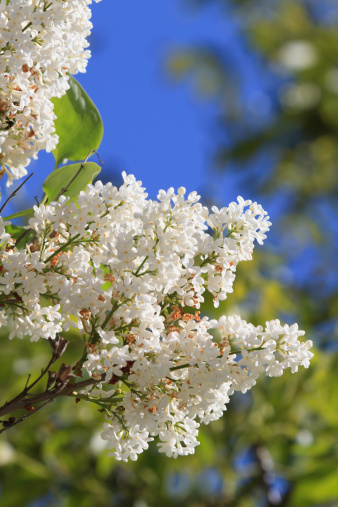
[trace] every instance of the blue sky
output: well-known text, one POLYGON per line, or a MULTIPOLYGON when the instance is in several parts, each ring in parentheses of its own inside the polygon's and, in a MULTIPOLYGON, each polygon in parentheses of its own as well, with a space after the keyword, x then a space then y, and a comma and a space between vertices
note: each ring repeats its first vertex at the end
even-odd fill
MULTIPOLYGON (((87 73, 76 76, 97 106, 103 118, 105 133, 99 152, 104 164, 104 180, 115 178, 124 170, 142 180, 151 198, 155 198, 159 188, 184 186, 189 190, 202 190, 206 182, 206 171, 214 144, 210 134, 216 109, 215 104, 209 101, 200 106, 199 100, 195 98, 189 82, 175 84, 170 78, 165 68, 165 59, 175 48, 197 42, 232 42, 236 36, 234 25, 225 23, 220 14, 220 6, 214 6, 198 10, 188 8, 181 0, 123 0, 103 0, 92 5, 94 31, 91 38, 92 57, 88 64, 87 73)), ((34 171, 34 176, 13 204, 21 209, 23 204, 31 205, 32 196, 41 194, 41 184, 53 167, 53 156, 40 153, 38 162, 32 161, 28 168, 29 172, 34 171)))
MULTIPOLYGON (((133 174, 143 182, 151 198, 155 198, 160 188, 185 186, 188 191, 196 190, 203 194, 212 195, 217 201, 225 204, 243 193, 241 180, 228 173, 224 175, 210 173, 211 158, 217 142, 216 120, 219 108, 215 100, 200 100, 194 93, 191 79, 175 83, 166 69, 166 61, 169 55, 179 48, 200 45, 220 45, 234 66, 241 74, 243 84, 243 103, 247 102, 249 112, 262 93, 267 72, 261 72, 249 48, 245 47, 238 27, 228 12, 224 14, 217 2, 201 9, 195 9, 185 0, 113 0, 103 0, 92 5, 92 20, 94 27, 90 38, 92 57, 89 61, 86 73, 76 76, 99 109, 102 116, 105 132, 99 153, 104 163, 104 168, 101 176, 104 181, 112 180, 118 183, 122 170, 133 174)), ((54 166, 52 155, 40 152, 38 161, 32 161, 27 170, 35 175, 6 210, 7 214, 24 207, 31 207, 34 202, 34 195, 41 196, 41 184, 54 166)), ((4 180, 1 185, 5 195, 4 180)), ((265 92, 264 100, 270 100, 265 92)))
MULTIPOLYGON (((211 196, 217 205, 225 205, 239 194, 246 198, 257 199, 253 185, 249 190, 242 175, 230 170, 222 174, 210 171, 212 153, 217 143, 216 119, 219 108, 215 101, 209 100, 203 102, 194 95, 191 78, 177 84, 170 78, 165 66, 166 59, 176 48, 208 44, 222 47, 225 54, 241 74, 243 107, 247 107, 249 117, 254 119, 253 109, 260 109, 259 101, 263 99, 266 115, 273 109, 272 100, 273 79, 258 56, 253 55, 250 47, 239 34, 240 30, 229 14, 221 13, 221 6, 216 2, 199 10, 194 9, 182 0, 103 0, 92 5, 92 20, 94 27, 91 42, 92 57, 89 61, 86 73, 76 76, 97 106, 103 118, 105 133, 99 152, 105 166, 101 174, 103 181, 112 180, 118 184, 122 170, 133 174, 142 181, 152 199, 160 188, 185 186, 188 191, 197 190, 203 195, 211 196)), ((40 153, 38 161, 33 161, 28 168, 29 172, 34 171, 34 176, 6 209, 6 214, 35 205, 34 196, 42 197, 41 185, 54 166, 52 154, 40 153)), ((269 199, 266 195, 259 200, 268 211, 273 223, 288 204, 288 200, 281 192, 269 199)), ((258 180, 265 171, 274 166, 276 161, 263 156, 251 168, 258 180)), ((307 280, 314 266, 308 262, 304 262, 294 271, 307 280)), ((267 246, 279 231, 274 226, 267 240, 267 246)), ((4 197, 9 194, 1 180, 4 197)), ((318 257, 311 253, 310 258, 318 257)))

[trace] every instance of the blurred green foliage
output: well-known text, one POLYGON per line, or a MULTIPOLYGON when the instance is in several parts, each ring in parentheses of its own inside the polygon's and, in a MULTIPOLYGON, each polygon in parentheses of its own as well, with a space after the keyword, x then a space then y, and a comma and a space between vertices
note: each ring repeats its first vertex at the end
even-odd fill
MULTIPOLYGON (((229 410, 222 419, 201 429, 200 444, 195 455, 171 460, 157 453, 155 446, 141 455, 136 463, 116 463, 103 449, 99 433, 102 423, 102 414, 84 402, 75 405, 74 399, 60 399, 3 435, 0 444, 1 503, 6 507, 28 506, 103 507, 112 505, 131 506, 240 506, 263 505, 270 485, 277 477, 284 477, 288 481, 287 505, 306 507, 313 505, 334 505, 336 490, 336 473, 334 465, 337 454, 337 439, 338 415, 336 409, 338 394, 338 378, 331 373, 338 369, 338 357, 317 350, 310 369, 261 382, 252 390, 252 396, 234 395, 229 410), (241 461, 241 456, 248 456, 249 460, 241 461)), ((7 388, 2 388, 1 399, 8 399, 21 390, 28 372, 37 374, 40 366, 49 359, 49 344, 45 342, 34 344, 20 342, 22 357, 17 357, 18 343, 8 341, 2 336, 3 353, 7 359, 1 371, 3 383, 7 379, 7 388)), ((73 361, 81 349, 81 341, 74 335, 63 359, 67 362, 73 361)), ((272 502, 265 505, 280 505, 272 502)))
MULTIPOLYGON (((338 238, 338 173, 337 169, 338 151, 338 28, 338 5, 334 2, 314 2, 310 0, 250 1, 197 0, 191 3, 206 5, 216 3, 226 6, 224 15, 228 22, 232 18, 237 27, 238 44, 242 46, 243 58, 255 62, 256 73, 247 78, 231 56, 231 47, 210 45, 183 48, 169 59, 168 66, 172 76, 178 80, 192 75, 198 95, 216 98, 219 105, 217 120, 219 134, 209 177, 217 179, 220 172, 239 177, 243 194, 253 196, 273 209, 275 200, 284 206, 279 214, 279 220, 274 219, 272 231, 274 242, 270 252, 255 257, 257 272, 252 272, 252 265, 237 284, 256 291, 256 306, 263 318, 271 318, 270 309, 279 308, 279 313, 298 314, 303 325, 312 327, 337 318, 338 300, 337 282, 338 238), (257 288, 257 279, 263 272, 265 280, 257 288), (298 275, 304 267, 308 267, 302 279, 298 275), (283 273, 278 272, 278 266, 284 266, 288 269, 283 273), (265 283, 269 277, 280 281, 265 283), (248 89, 253 93, 248 99, 248 89)), ((331 343, 337 336, 337 328, 332 327, 325 339, 331 343)), ((251 291, 250 311, 253 310, 251 291)))
MULTIPOLYGON (((206 301, 202 312, 212 315, 237 313, 257 325, 277 317, 298 322, 317 346, 310 368, 278 378, 259 381, 250 395, 234 395, 223 418, 200 430, 200 444, 194 456, 170 459, 158 454, 154 445, 134 463, 118 463, 108 457, 99 437, 104 417, 95 409, 82 401, 76 405, 73 399, 60 399, 3 435, 0 442, 0 460, 1 504, 5 507, 102 507, 113 506, 140 507, 175 506, 180 507, 335 506, 338 498, 337 456, 338 416, 337 410, 338 388, 338 356, 333 346, 337 337, 338 290, 332 280, 335 276, 337 219, 338 103, 338 25, 321 18, 330 1, 317 13, 314 2, 290 0, 268 1, 217 1, 225 5, 224 24, 229 23, 229 15, 240 21, 240 32, 249 56, 256 59, 258 70, 268 74, 271 88, 266 92, 274 105, 264 118, 257 113, 265 102, 255 104, 256 114, 243 105, 243 77, 229 56, 230 49, 203 46, 186 48, 172 56, 168 64, 171 74, 179 79, 193 73, 198 92, 219 99, 218 125, 224 136, 215 148, 213 168, 242 174, 243 194, 272 201, 281 192, 286 195, 287 206, 272 228, 278 232, 271 248, 256 249, 253 262, 240 264, 233 294, 216 310, 206 301), (299 282, 296 274, 309 248, 316 261, 308 276, 299 282), (272 153, 274 167, 257 182, 257 158, 272 153), (281 265, 288 269, 289 278, 280 275, 281 265)), ((50 352, 48 343, 9 342, 5 336, 1 336, 2 350, 0 399, 2 403, 22 390, 28 372, 37 375, 42 365, 47 363, 50 352)), ((81 339, 73 334, 63 361, 74 362, 81 352, 81 339)), ((199 0, 197 4, 206 5, 214 0, 199 0)), ((209 177, 217 178, 217 172, 213 170, 209 177)))
MULTIPOLYGON (((231 19, 237 26, 238 42, 246 59, 255 62, 256 73, 248 78, 231 56, 231 47, 205 44, 182 48, 169 59, 168 66, 172 76, 177 79, 192 77, 198 96, 215 99, 219 105, 217 123, 219 133, 211 166, 210 178, 216 178, 223 173, 240 177, 242 193, 274 206, 274 200, 283 201, 283 210, 273 222, 274 239, 270 248, 255 253, 253 262, 240 268, 227 312, 237 310, 256 324, 275 317, 299 322, 309 336, 322 350, 317 352, 316 365, 310 368, 313 379, 326 378, 321 388, 316 382, 308 396, 305 377, 290 378, 286 381, 294 386, 294 398, 289 406, 284 405, 283 383, 261 383, 253 392, 253 403, 246 417, 252 430, 246 445, 254 449, 260 444, 271 453, 272 464, 289 483, 289 490, 274 499, 262 479, 256 481, 260 498, 250 495, 246 503, 241 504, 240 493, 234 495, 230 505, 335 505, 338 500, 337 445, 338 426, 331 417, 329 426, 325 419, 336 410, 333 394, 336 381, 337 346, 338 280, 336 268, 338 260, 338 170, 338 115, 338 5, 334 2, 316 2, 309 0, 249 1, 196 0, 195 5, 219 4, 227 22, 231 19), (262 417, 254 424, 251 415, 258 399, 262 407, 273 403, 275 417, 283 431, 279 431, 262 417), (314 440, 302 446, 292 427, 301 433, 305 427, 314 440), (259 434, 264 435, 264 441, 260 441, 259 434), (249 101, 248 90, 253 92, 249 101)), ((230 410, 226 417, 235 417, 230 410)))

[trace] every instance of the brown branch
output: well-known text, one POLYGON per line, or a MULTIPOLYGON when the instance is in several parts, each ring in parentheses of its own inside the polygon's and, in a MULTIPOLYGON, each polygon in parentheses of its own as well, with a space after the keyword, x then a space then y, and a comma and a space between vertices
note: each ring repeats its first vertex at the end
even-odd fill
POLYGON ((2 212, 8 203, 17 193, 28 180, 32 177, 34 173, 31 173, 16 189, 12 192, 3 205, 0 209, 0 213, 2 212))
POLYGON ((36 380, 29 385, 26 385, 25 389, 27 392, 39 382, 48 371, 51 366, 58 358, 58 357, 53 354, 53 355, 48 364, 41 372, 41 373, 36 380))
POLYGON ((18 399, 13 403, 14 400, 0 408, 0 416, 6 415, 17 410, 25 409, 29 411, 19 419, 13 416, 6 421, 0 421, 4 427, 0 430, 0 434, 10 429, 16 425, 22 422, 35 413, 36 413, 50 403, 51 403, 57 398, 63 396, 69 396, 76 395, 78 391, 90 385, 94 385, 100 382, 104 379, 104 375, 98 380, 91 378, 81 382, 74 384, 67 382, 58 385, 52 390, 47 390, 42 393, 34 395, 28 398, 29 393, 23 398, 18 399), (37 409, 33 406, 38 404, 37 409))
POLYGON ((12 415, 8 420, 0 420, 3 426, 0 432, 0 434, 23 421, 39 410, 59 397, 77 395, 79 391, 90 385, 95 385, 104 380, 106 376, 105 373, 98 379, 89 378, 74 384, 74 379, 76 376, 72 373, 72 366, 67 366, 66 363, 62 363, 58 372, 50 370, 51 365, 62 356, 69 342, 58 334, 55 339, 48 338, 52 349, 52 356, 47 365, 33 382, 29 383, 31 375, 29 375, 22 392, 11 400, 0 407, 0 417, 6 416, 21 409, 29 411, 19 419, 12 415), (30 390, 40 382, 44 377, 48 374, 47 384, 45 390, 37 394, 30 393, 30 390))
MULTIPOLYGON (((14 398, 10 402, 6 402, 0 409, 0 415, 1 417, 1 410, 5 410, 7 408, 12 406, 17 402, 23 399, 28 395, 30 390, 45 376, 51 366, 62 354, 67 346, 68 341, 58 335, 55 340, 49 339, 52 349, 52 356, 46 367, 42 369, 40 374, 35 381, 33 381, 29 386, 29 382, 31 375, 29 375, 25 386, 21 393, 20 393, 14 398)), ((15 410, 14 408, 9 411, 15 410)))
POLYGON ((0 430, 0 434, 4 432, 18 424, 22 422, 32 415, 34 414, 53 401, 52 399, 47 401, 38 407, 37 409, 30 411, 19 419, 17 421, 14 417, 13 419, 13 423, 10 419, 9 422, 5 422, 3 429, 0 430))
MULTIPOLYGON (((68 341, 61 336, 57 335, 55 339, 48 338, 52 349, 52 356, 47 365, 33 382, 29 383, 31 375, 29 375, 24 388, 19 394, 10 401, 5 403, 0 409, 0 417, 9 414, 18 410, 26 409, 30 413, 24 415, 18 420, 13 416, 4 421, 0 421, 4 425, 0 433, 25 420, 30 414, 39 410, 59 396, 71 394, 75 388, 69 381, 76 377, 71 372, 72 368, 64 363, 61 364, 58 373, 54 371, 50 371, 50 367, 56 360, 62 356, 68 345, 68 341), (44 392, 37 394, 30 394, 31 389, 39 383, 48 372, 48 376, 47 385, 44 392), (39 405, 36 409, 34 405, 39 405)), ((93 383, 98 382, 97 380, 89 379, 93 383)), ((79 386, 80 390, 83 387, 79 386)))

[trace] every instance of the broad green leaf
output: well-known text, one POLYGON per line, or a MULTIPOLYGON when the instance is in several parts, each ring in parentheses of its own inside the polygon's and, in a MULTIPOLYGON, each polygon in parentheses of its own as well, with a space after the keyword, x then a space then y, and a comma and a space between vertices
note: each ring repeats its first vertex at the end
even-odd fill
POLYGON ((64 96, 60 98, 53 99, 54 107, 54 112, 57 117, 55 124, 56 133, 59 137, 59 141, 57 146, 53 153, 56 163, 56 167, 66 159, 74 161, 84 160, 88 155, 91 150, 95 150, 99 147, 103 133, 103 126, 101 117, 95 105, 78 82, 70 75, 69 80, 70 88, 64 96))
POLYGON ((7 216, 2 219, 7 220, 12 220, 18 218, 25 217, 23 216, 33 215, 34 211, 33 208, 31 208, 29 209, 23 210, 14 214, 7 216))
POLYGON ((34 230, 28 230, 24 228, 26 227, 13 225, 12 224, 5 227, 6 231, 6 232, 10 234, 16 241, 16 247, 19 247, 23 242, 23 244, 30 243, 36 234, 34 230), (22 238, 18 243, 17 239, 23 236, 22 238))
POLYGON ((18 239, 16 238, 25 231, 25 228, 22 226, 18 226, 10 224, 5 227, 6 233, 9 233, 14 239, 18 239))
POLYGON ((88 184, 92 182, 94 178, 98 175, 101 169, 98 164, 91 162, 86 162, 79 173, 77 174, 82 164, 80 163, 70 165, 61 167, 52 172, 47 178, 43 184, 43 190, 47 196, 49 202, 54 201, 63 189, 66 188, 64 195, 73 199, 77 197, 81 190, 84 190, 88 184), (74 181, 71 180, 75 177, 74 181), (66 186, 70 183, 69 187, 66 186))

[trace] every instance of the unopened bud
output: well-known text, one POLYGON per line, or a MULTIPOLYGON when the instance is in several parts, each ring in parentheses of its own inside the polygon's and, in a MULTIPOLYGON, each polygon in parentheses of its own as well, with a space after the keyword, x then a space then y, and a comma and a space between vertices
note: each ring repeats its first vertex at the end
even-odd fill
POLYGON ((16 417, 13 416, 11 417, 6 421, 1 421, 4 427, 6 428, 11 426, 17 421, 16 417))
POLYGON ((76 375, 69 373, 72 371, 72 367, 71 366, 67 366, 66 363, 62 363, 60 367, 59 371, 57 375, 57 381, 64 383, 67 379, 76 377, 74 376, 76 375))
POLYGON ((50 338, 48 338, 50 344, 52 349, 53 355, 56 359, 60 357, 64 353, 69 342, 69 341, 59 335, 56 335, 56 337, 54 340, 50 338))

